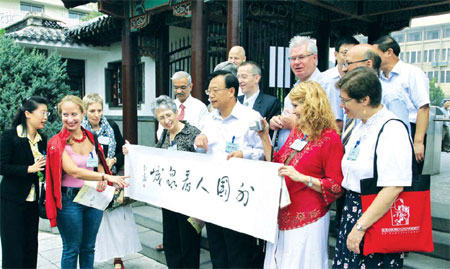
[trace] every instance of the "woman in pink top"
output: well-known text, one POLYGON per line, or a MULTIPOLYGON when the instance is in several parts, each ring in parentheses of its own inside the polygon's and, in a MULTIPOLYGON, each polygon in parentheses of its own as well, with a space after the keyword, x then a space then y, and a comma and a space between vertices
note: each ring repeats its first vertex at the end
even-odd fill
POLYGON ((48 143, 47 172, 47 214, 52 224, 57 224, 63 243, 63 250, 61 264, 61 268, 77 268, 77 260, 80 260, 80 268, 93 268, 94 260, 96 236, 102 219, 103 211, 73 202, 80 189, 84 184, 84 180, 109 182, 121 187, 129 185, 123 180, 127 177, 109 175, 109 170, 106 166, 106 162, 102 151, 92 133, 82 128, 81 123, 85 113, 83 103, 79 97, 70 95, 63 98, 58 105, 58 112, 61 117, 63 124, 61 132, 53 137, 48 143), (60 181, 62 187, 58 187, 60 181))

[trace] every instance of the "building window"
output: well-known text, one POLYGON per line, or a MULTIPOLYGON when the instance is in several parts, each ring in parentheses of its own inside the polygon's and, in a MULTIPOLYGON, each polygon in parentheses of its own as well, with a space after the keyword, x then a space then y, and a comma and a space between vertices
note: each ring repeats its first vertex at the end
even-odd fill
POLYGON ((406 62, 409 63, 410 61, 410 52, 407 52, 406 55, 406 62))
POLYGON ((437 30, 428 30, 430 31, 426 31, 426 40, 431 40, 440 38, 439 37, 439 32, 441 31, 437 30))
POLYGON ((430 71, 427 73, 429 81, 431 81, 433 77, 433 73, 434 72, 430 71))
POLYGON ((71 19, 77 19, 79 20, 88 14, 85 14, 87 13, 75 11, 71 10, 69 10, 68 17, 71 19))
POLYGON ((445 82, 445 71, 441 71, 441 75, 440 82, 443 83, 445 82))
POLYGON ((418 51, 417 54, 417 63, 421 63, 421 59, 422 61, 421 56, 421 51, 418 51))
POLYGON ((393 37, 397 42, 398 43, 403 43, 404 41, 404 36, 402 32, 401 34, 399 34, 393 35, 393 37))
POLYGON ((446 61, 447 60, 446 56, 447 58, 447 49, 442 49, 442 53, 441 56, 443 61, 446 61))
POLYGON ((414 51, 412 52, 411 53, 411 61, 409 62, 413 63, 416 63, 416 52, 414 51))
MULTIPOLYGON (((117 62, 110 62, 105 70, 105 99, 106 103, 108 103, 110 107, 120 107, 123 105, 122 92, 122 71, 121 69, 122 65, 121 60, 117 62)), ((138 104, 143 103, 144 97, 144 63, 137 64, 136 73, 137 78, 136 81, 136 87, 138 98, 138 104)))
POLYGON ((421 39, 421 32, 411 32, 413 33, 408 33, 408 41, 420 41, 421 39))
POLYGON ((433 77, 435 80, 435 82, 438 82, 439 80, 439 71, 434 71, 433 77))
POLYGON ((428 61, 431 62, 433 61, 434 57, 434 50, 429 50, 428 61))
POLYGON ((41 5, 33 4, 24 2, 20 2, 20 10, 22 11, 36 13, 43 13, 44 11, 44 7, 41 5))
POLYGON ((449 28, 445 28, 444 33, 444 37, 446 38, 450 37, 450 26, 449 28))
POLYGON ((447 70, 446 73, 446 83, 450 83, 450 70, 447 70))
POLYGON ((400 52, 399 56, 400 60, 402 60, 403 62, 404 58, 404 53, 402 52, 400 52))
POLYGON ((435 57, 434 61, 437 62, 439 62, 439 53, 440 53, 439 49, 436 49, 435 52, 435 57))
POLYGON ((425 64, 428 60, 428 50, 425 50, 424 53, 423 57, 423 61, 425 64))

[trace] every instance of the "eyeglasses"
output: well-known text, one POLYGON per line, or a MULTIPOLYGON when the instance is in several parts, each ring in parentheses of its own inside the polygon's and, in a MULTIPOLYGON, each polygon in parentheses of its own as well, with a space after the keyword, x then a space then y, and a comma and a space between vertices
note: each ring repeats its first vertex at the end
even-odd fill
POLYGON ((348 50, 342 50, 344 51, 339 51, 339 54, 343 55, 341 56, 346 56, 348 52, 348 50))
POLYGON ((294 56, 288 57, 288 59, 290 62, 294 62, 298 60, 301 61, 305 60, 305 58, 311 56, 315 54, 313 53, 309 53, 311 54, 305 55, 294 56))
POLYGON ((345 99, 340 96, 340 103, 344 105, 348 102, 354 98, 351 98, 345 99))
POLYGON ((45 117, 46 115, 47 117, 50 116, 51 112, 47 111, 36 111, 39 113, 43 116, 45 117))
POLYGON ((212 94, 216 95, 219 91, 223 90, 227 90, 229 88, 223 88, 221 89, 211 89, 213 90, 206 89, 205 91, 206 95, 210 95, 212 94))
POLYGON ((341 65, 345 68, 348 68, 351 64, 363 62, 370 60, 368 59, 362 59, 364 60, 360 60, 351 62, 345 62, 341 65))

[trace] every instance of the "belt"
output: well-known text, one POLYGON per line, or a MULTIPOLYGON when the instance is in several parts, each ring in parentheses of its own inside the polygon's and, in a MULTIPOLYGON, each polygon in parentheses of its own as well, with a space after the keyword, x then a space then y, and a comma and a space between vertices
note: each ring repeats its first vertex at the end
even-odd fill
POLYGON ((77 194, 81 188, 73 187, 63 187, 65 186, 61 187, 61 191, 62 195, 64 193, 69 195, 73 194, 77 194))

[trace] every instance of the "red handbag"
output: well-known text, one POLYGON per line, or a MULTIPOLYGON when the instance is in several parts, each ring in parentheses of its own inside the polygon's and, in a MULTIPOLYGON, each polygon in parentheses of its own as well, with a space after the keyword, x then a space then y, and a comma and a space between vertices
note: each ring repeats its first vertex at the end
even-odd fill
MULTIPOLYGON (((363 253, 366 256, 372 253, 393 253, 414 251, 417 252, 431 252, 434 250, 432 234, 430 195, 430 175, 419 175, 413 152, 412 168, 413 174, 411 187, 405 187, 386 214, 365 231, 363 253)), ((375 148, 374 163, 374 177, 360 180, 362 207, 364 213, 369 207, 382 187, 377 187, 377 156, 376 151, 379 137, 387 123, 392 120, 403 122, 397 119, 390 119, 382 127, 378 135, 375 148)))

